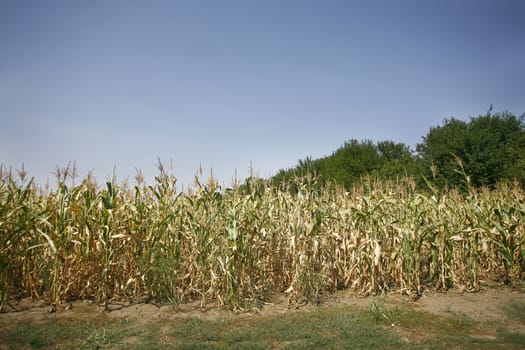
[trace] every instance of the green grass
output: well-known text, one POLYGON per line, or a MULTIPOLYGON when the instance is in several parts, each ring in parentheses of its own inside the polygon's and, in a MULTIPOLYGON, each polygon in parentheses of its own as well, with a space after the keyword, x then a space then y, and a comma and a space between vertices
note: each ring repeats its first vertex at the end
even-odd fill
POLYGON ((201 348, 236 349, 260 349, 275 348, 298 349, 315 349, 323 347, 338 348, 346 348, 351 347, 355 349, 400 347, 402 343, 393 335, 383 331, 382 327, 364 321, 363 315, 347 310, 318 311, 294 315, 290 315, 280 318, 272 318, 244 321, 228 321, 220 323, 213 321, 200 321, 190 330, 183 328, 174 328, 171 335, 176 339, 180 339, 178 346, 183 349, 201 348))
POLYGON ((507 308, 507 312, 509 315, 523 324, 525 324, 525 302, 521 302, 515 301, 510 304, 509 304, 507 308))
POLYGON ((133 334, 141 334, 134 325, 125 319, 116 321, 107 320, 100 317, 86 321, 81 319, 69 320, 59 320, 49 319, 45 321, 20 321, 10 324, 6 324, 0 323, 2 330, 0 330, 0 349, 4 346, 9 349, 100 349, 111 348, 121 343, 124 338, 133 334))
POLYGON ((336 349, 390 349, 394 348, 413 349, 448 349, 452 348, 473 349, 521 349, 525 344, 525 334, 513 333, 499 325, 482 324, 460 315, 444 317, 382 302, 374 302, 365 310, 349 307, 329 307, 277 316, 239 316, 226 319, 204 320, 196 318, 152 321, 144 326, 126 319, 112 320, 103 315, 87 320, 78 319, 66 320, 29 321, 12 323, 0 319, 0 349, 210 349, 317 349, 321 348, 336 349))

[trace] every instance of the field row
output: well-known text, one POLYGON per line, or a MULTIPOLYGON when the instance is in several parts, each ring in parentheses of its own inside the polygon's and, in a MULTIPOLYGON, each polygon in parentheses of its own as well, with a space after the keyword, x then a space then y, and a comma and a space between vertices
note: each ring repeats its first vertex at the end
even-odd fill
POLYGON ((294 191, 283 190, 259 180, 249 178, 243 183, 221 191, 212 179, 207 185, 197 184, 192 192, 181 193, 176 190, 176 179, 161 169, 154 186, 139 182, 133 186, 108 182, 101 187, 88 177, 79 185, 68 185, 60 180, 55 191, 44 191, 26 182, 15 181, 10 174, 2 174, 0 182, 0 307, 5 308, 13 298, 29 296, 49 300, 54 306, 69 300, 88 298, 106 306, 111 299, 134 299, 148 297, 159 301, 182 302, 193 300, 234 308, 256 307, 276 293, 288 293, 291 302, 318 302, 320 295, 344 288, 363 295, 391 289, 417 296, 426 288, 445 290, 453 286, 468 290, 477 290, 481 279, 494 278, 508 284, 525 281, 525 194, 517 185, 503 184, 495 190, 472 190, 467 193, 432 191, 420 193, 409 179, 392 182, 365 180, 350 193, 334 185, 315 191, 308 181, 294 183, 294 191))

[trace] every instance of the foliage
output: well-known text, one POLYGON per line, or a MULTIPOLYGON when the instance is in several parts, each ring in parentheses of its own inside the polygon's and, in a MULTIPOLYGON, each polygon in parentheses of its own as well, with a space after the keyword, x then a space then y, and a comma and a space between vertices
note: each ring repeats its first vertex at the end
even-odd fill
POLYGON ((304 160, 299 160, 297 167, 287 170, 281 170, 272 178, 273 184, 288 183, 296 177, 302 178, 314 176, 319 187, 332 182, 343 186, 349 190, 355 184, 359 184, 362 177, 369 176, 385 180, 396 179, 409 176, 416 176, 418 169, 417 160, 407 145, 390 141, 382 141, 375 144, 369 140, 360 142, 354 139, 347 142, 329 156, 314 160, 309 157, 304 160))
MULTIPOLYGON (((295 178, 316 179, 317 188, 333 182, 343 186, 348 190, 359 183, 363 177, 371 177, 384 180, 393 180, 404 177, 413 177, 421 190, 429 189, 427 185, 441 187, 460 187, 467 191, 469 186, 479 187, 484 186, 494 187, 500 181, 518 181, 525 186, 525 115, 517 117, 508 112, 494 113, 490 109, 487 114, 474 118, 467 122, 453 118, 443 120, 443 125, 432 127, 421 143, 416 146, 417 153, 413 153, 407 145, 390 141, 380 141, 375 144, 369 140, 359 142, 354 139, 347 142, 331 155, 317 159, 307 158, 299 161, 296 167, 287 170, 281 169, 272 179, 274 184, 288 184, 295 178)), ((288 190, 296 191, 295 186, 288 190)))
POLYGON ((465 186, 463 171, 469 176, 471 184, 476 187, 485 186, 494 187, 498 181, 516 179, 525 185, 525 116, 517 117, 507 112, 492 114, 491 109, 485 115, 474 118, 467 122, 453 118, 445 120, 442 126, 432 127, 422 143, 417 146, 417 150, 425 164, 426 176, 434 179, 439 186, 465 186))
POLYGON ((254 308, 271 299, 273 294, 285 293, 292 304, 306 302, 318 303, 321 295, 344 289, 363 295, 390 290, 416 295, 426 288, 445 290, 453 286, 476 291, 480 280, 491 277, 510 284, 521 283, 525 277, 525 212, 524 193, 519 185, 502 184, 493 190, 472 188, 467 194, 454 191, 418 192, 414 180, 380 181, 369 178, 348 192, 342 186, 328 185, 318 190, 313 182, 293 182, 297 192, 284 191, 266 181, 249 178, 230 189, 221 190, 213 180, 207 185, 198 184, 191 192, 181 193, 176 191, 176 179, 161 168, 153 186, 139 181, 132 187, 111 182, 99 187, 93 179, 86 178, 78 186, 60 179, 55 190, 47 191, 39 189, 31 182, 18 182, 10 172, 1 173, 0 181, 0 307, 7 308, 11 299, 30 296, 58 306, 70 300, 91 299, 106 307, 110 299, 140 300, 145 297, 163 302, 177 303, 199 299, 203 306, 211 303, 233 309, 254 308))

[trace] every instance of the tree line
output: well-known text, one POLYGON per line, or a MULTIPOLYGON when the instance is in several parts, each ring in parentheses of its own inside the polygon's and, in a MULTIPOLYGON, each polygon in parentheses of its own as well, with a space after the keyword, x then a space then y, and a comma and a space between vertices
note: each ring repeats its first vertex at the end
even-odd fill
POLYGON ((509 112, 493 113, 491 107, 486 114, 465 121, 454 118, 445 119, 441 125, 431 127, 426 136, 422 137, 422 142, 416 145, 415 151, 405 144, 391 141, 349 140, 329 156, 316 159, 309 157, 299 160, 295 167, 288 169, 282 169, 271 179, 275 185, 289 183, 292 178, 315 177, 317 186, 322 186, 329 182, 334 182, 350 189, 365 176, 378 179, 393 180, 405 177, 413 177, 419 186, 427 187, 431 185, 439 188, 454 187, 465 188, 469 186, 479 187, 484 186, 491 188, 501 181, 517 181, 525 186, 525 113, 518 117, 509 112))

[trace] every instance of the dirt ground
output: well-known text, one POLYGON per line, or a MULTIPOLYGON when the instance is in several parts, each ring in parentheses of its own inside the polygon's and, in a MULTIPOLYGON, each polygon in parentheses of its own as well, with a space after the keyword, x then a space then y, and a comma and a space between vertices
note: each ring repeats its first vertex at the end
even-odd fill
POLYGON ((217 319, 251 317, 273 317, 290 313, 323 308, 351 306, 359 308, 368 308, 373 301, 395 306, 398 305, 418 311, 423 311, 438 315, 448 316, 465 316, 475 321, 493 325, 502 324, 509 330, 514 332, 525 333, 525 324, 509 315, 508 308, 515 303, 525 304, 525 290, 500 286, 493 286, 474 293, 462 293, 457 290, 450 290, 446 292, 426 292, 414 302, 407 297, 398 293, 390 293, 382 296, 368 297, 358 297, 341 292, 323 299, 319 306, 309 304, 295 305, 289 305, 288 300, 285 296, 278 298, 272 303, 265 304, 261 309, 249 312, 233 312, 225 310, 220 310, 211 305, 203 309, 199 302, 177 305, 157 305, 149 303, 125 304, 110 304, 109 311, 105 312, 101 308, 89 302, 79 301, 73 303, 61 310, 51 313, 48 305, 41 304, 28 300, 22 300, 14 305, 16 311, 0 313, 0 323, 25 320, 38 321, 43 321, 51 319, 87 319, 104 315, 109 318, 122 319, 126 318, 139 324, 145 324, 157 320, 188 318, 217 319))

